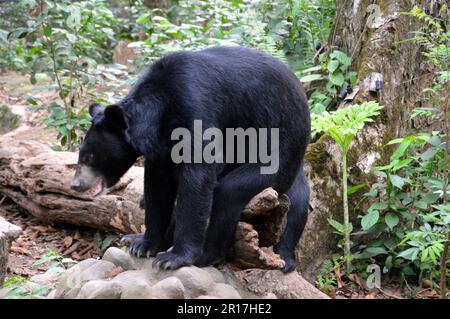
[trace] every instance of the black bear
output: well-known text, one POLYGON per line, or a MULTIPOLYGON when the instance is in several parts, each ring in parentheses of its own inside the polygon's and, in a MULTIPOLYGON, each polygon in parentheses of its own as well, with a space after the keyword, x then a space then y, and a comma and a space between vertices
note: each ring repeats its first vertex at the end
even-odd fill
MULTIPOLYGON (((310 134, 310 116, 304 91, 296 76, 281 62, 257 50, 238 47, 217 47, 195 52, 178 52, 170 54, 155 62, 140 78, 126 97, 116 104, 105 107, 95 104, 88 108, 93 122, 80 149, 78 166, 71 187, 80 192, 88 191, 94 196, 102 193, 117 182, 142 154, 145 158, 144 204, 146 233, 126 236, 130 243, 130 253, 139 256, 156 256, 153 263, 165 269, 174 269, 187 265, 211 265, 224 260, 233 242, 235 229, 243 209, 252 197, 268 186, 289 196, 291 204, 286 227, 279 243, 273 248, 285 261, 284 272, 295 269, 295 249, 307 220, 309 189, 303 170, 303 158, 310 134), (196 159, 192 162, 173 160, 173 149, 178 142, 173 137, 173 131, 180 127, 196 136, 195 126, 200 120, 202 127, 225 131, 229 128, 252 129, 270 129, 269 139, 252 140, 248 134, 244 161, 235 160, 241 155, 226 141, 222 155, 226 153, 226 160, 209 161, 196 159), (277 154, 275 171, 263 173, 262 169, 267 162, 251 159, 256 146, 265 148, 270 147, 270 153, 277 154), (278 142, 272 147, 275 136, 278 142)), ((191 151, 198 147, 198 139, 194 142, 191 151)), ((199 147, 206 146, 204 140, 199 147)))

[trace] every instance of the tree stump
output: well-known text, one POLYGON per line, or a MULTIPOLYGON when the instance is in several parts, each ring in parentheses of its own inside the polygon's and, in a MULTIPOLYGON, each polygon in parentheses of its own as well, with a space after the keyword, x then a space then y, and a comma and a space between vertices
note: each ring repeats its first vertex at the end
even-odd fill
POLYGON ((11 242, 19 236, 22 231, 19 227, 12 224, 8 222, 4 219, 0 217, 0 287, 2 285, 6 275, 7 266, 9 250, 11 242))

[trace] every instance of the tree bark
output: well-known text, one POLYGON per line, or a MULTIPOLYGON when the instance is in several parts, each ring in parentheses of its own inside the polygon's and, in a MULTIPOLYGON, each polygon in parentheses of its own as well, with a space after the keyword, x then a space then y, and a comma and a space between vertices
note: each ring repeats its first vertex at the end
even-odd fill
MULTIPOLYGON (((365 182, 374 180, 370 173, 370 167, 387 164, 395 146, 385 147, 386 143, 392 139, 419 130, 429 129, 430 123, 420 117, 410 118, 411 111, 423 103, 422 90, 430 85, 434 78, 433 65, 422 56, 420 46, 413 42, 399 44, 395 43, 415 36, 412 32, 419 29, 420 23, 415 19, 400 14, 418 6, 430 15, 437 17, 445 1, 439 0, 426 1, 382 0, 336 0, 336 15, 329 38, 328 50, 341 50, 354 59, 350 70, 357 72, 359 90, 353 100, 346 103, 361 103, 365 101, 375 100, 385 107, 374 123, 365 127, 352 144, 348 156, 348 175, 349 187, 365 182), (374 82, 377 78, 382 79, 382 87, 380 91, 373 90, 374 82)), ((297 251, 298 258, 301 262, 302 274, 311 281, 314 277, 319 264, 336 250, 338 238, 330 229, 327 218, 343 221, 342 191, 340 184, 340 157, 337 148, 329 137, 325 136, 310 145, 306 157, 307 175, 310 182, 311 194, 311 208, 308 222, 297 251)), ((367 189, 362 189, 349 198, 349 207, 356 207, 362 195, 367 189)), ((356 210, 350 209, 350 217, 356 230, 359 223, 356 210)), ((440 17, 445 21, 449 21, 448 17, 440 17)), ((361 210, 367 209, 364 202, 361 210)))

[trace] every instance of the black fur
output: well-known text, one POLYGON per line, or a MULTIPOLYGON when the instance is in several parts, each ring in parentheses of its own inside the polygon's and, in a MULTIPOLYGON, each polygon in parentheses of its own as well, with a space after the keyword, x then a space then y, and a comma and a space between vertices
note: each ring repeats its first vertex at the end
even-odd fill
POLYGON ((287 193, 291 201, 287 225, 280 242, 274 248, 286 261, 285 272, 295 269, 294 250, 306 223, 309 197, 308 185, 303 173, 302 161, 310 134, 310 118, 305 94, 298 80, 288 67, 271 57, 255 50, 236 47, 206 49, 198 52, 180 52, 168 55, 153 64, 123 100, 101 112, 95 107, 93 126, 88 133, 80 153, 80 159, 87 147, 100 158, 99 163, 103 175, 115 182, 131 165, 130 161, 141 153, 145 158, 145 179, 144 196, 146 233, 128 237, 132 242, 129 250, 138 256, 154 255, 159 252, 154 261, 164 268, 172 269, 191 264, 204 265, 217 263, 224 259, 233 241, 235 228, 244 207, 251 198, 265 188, 272 187, 280 193, 287 193), (177 141, 171 141, 172 130, 180 126, 192 130, 194 120, 203 120, 203 130, 209 127, 226 128, 279 128, 280 160, 278 173, 270 175, 260 175, 261 163, 235 164, 174 164, 170 157, 171 148, 177 141), (168 252, 164 251, 171 246, 172 250, 168 252))

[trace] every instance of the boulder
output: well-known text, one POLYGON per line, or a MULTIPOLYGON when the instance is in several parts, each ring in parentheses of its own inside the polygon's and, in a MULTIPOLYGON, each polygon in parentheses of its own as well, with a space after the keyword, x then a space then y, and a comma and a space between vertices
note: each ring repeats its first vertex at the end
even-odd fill
POLYGON ((115 268, 114 264, 108 261, 91 259, 86 259, 67 270, 62 277, 56 290, 55 298, 63 298, 68 299, 75 298, 79 293, 81 288, 86 282, 106 278, 109 272, 110 272, 115 268))
POLYGON ((298 272, 292 272, 285 274, 278 270, 249 269, 249 270, 238 271, 234 273, 235 278, 240 282, 251 292, 260 297, 266 297, 272 294, 281 299, 329 299, 329 297, 320 291, 303 278, 298 272))
POLYGON ((105 252, 102 259, 108 261, 112 262, 114 265, 119 266, 124 270, 132 270, 136 269, 136 267, 133 260, 130 255, 126 252, 116 247, 109 247, 105 252))
POLYGON ((176 277, 182 282, 185 288, 188 295, 193 298, 207 293, 214 285, 214 281, 211 275, 206 271, 200 268, 193 266, 183 267, 175 271, 173 274, 176 277))
POLYGON ((151 294, 152 298, 157 299, 185 299, 185 289, 181 280, 174 276, 170 276, 160 281, 151 287, 151 294))

